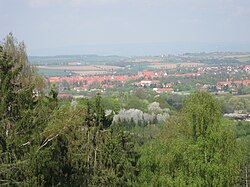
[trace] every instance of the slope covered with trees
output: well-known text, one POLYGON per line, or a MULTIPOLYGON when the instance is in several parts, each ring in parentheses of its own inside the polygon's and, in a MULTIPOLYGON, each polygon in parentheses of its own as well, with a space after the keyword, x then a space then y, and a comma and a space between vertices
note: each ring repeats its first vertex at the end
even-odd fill
MULTIPOLYGON (((141 138, 140 132, 126 129, 121 121, 112 124, 115 111, 104 114, 106 104, 99 93, 94 100, 86 99, 82 102, 63 102, 57 99, 57 91, 53 87, 46 90, 42 78, 36 75, 27 62, 24 44, 16 41, 10 34, 2 43, 0 49, 0 186, 7 186, 148 186, 236 186, 245 182, 245 164, 244 149, 241 145, 241 141, 237 141, 235 134, 229 127, 222 122, 220 107, 217 100, 207 93, 198 91, 187 98, 181 111, 173 113, 161 126, 153 126, 159 129, 156 134, 146 140, 141 138)), ((140 128, 144 130, 152 130, 145 125, 140 128)), ((150 108, 159 108, 158 104, 150 108)))
POLYGON ((169 120, 164 130, 159 137, 154 140, 142 149, 142 156, 140 160, 140 166, 142 169, 140 176, 141 182, 147 186, 234 186, 238 184, 240 169, 241 169, 240 165, 243 157, 242 149, 236 140, 234 133, 222 126, 221 119, 220 108, 217 101, 210 95, 207 93, 195 93, 186 100, 184 107, 180 113, 169 120))

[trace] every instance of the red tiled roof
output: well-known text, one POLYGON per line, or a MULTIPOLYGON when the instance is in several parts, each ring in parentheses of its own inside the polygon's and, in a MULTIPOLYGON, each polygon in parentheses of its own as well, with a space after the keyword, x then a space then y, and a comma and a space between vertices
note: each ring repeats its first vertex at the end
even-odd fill
POLYGON ((157 88, 156 92, 158 93, 171 92, 175 90, 172 88, 157 88))
POLYGON ((222 82, 218 82, 217 84, 222 85, 231 85, 233 83, 230 81, 220 81, 222 82))
POLYGON ((146 71, 141 73, 143 74, 143 75, 147 77, 150 76, 155 75, 155 72, 151 71, 146 71))

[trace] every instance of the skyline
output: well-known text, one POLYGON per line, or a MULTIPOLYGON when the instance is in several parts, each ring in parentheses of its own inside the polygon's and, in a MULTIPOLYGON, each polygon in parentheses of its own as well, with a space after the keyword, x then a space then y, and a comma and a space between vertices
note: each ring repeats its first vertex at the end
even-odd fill
POLYGON ((244 0, 210 0, 212 1, 182 0, 177 1, 171 0, 90 0, 20 0, 8 0, 10 1, 0 0, 0 22, 3 26, 0 30, 0 38, 2 39, 11 31, 18 40, 23 40, 27 46, 29 55, 47 55, 76 54, 125 55, 147 55, 205 51, 250 51, 250 38, 248 33, 250 33, 250 1, 244 0))

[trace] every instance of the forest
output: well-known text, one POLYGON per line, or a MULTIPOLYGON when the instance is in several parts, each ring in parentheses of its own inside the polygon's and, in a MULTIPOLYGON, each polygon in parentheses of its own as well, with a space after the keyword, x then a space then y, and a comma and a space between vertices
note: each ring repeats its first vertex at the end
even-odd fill
POLYGON ((237 122, 223 117, 222 112, 223 108, 222 103, 219 99, 206 92, 195 92, 176 103, 171 103, 175 98, 158 97, 151 100, 151 104, 143 102, 140 98, 144 93, 139 90, 133 95, 124 95, 119 99, 103 97, 101 93, 97 93, 94 98, 84 98, 73 100, 67 100, 59 99, 57 89, 52 86, 46 85, 42 76, 38 75, 35 70, 29 65, 24 42, 18 42, 12 35, 8 35, 0 44, 0 186, 82 186, 86 187, 97 186, 119 186, 123 187, 136 186, 152 187, 179 186, 211 186, 215 187, 222 186, 249 186, 250 146, 250 122, 237 122))

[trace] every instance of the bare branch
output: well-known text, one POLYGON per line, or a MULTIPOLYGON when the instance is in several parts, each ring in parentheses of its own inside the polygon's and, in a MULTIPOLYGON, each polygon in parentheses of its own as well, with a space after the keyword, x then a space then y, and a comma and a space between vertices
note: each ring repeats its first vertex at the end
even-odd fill
POLYGON ((43 148, 45 146, 51 141, 60 135, 58 133, 57 135, 51 138, 45 140, 39 149, 43 148))

